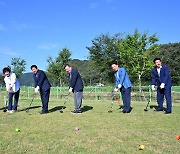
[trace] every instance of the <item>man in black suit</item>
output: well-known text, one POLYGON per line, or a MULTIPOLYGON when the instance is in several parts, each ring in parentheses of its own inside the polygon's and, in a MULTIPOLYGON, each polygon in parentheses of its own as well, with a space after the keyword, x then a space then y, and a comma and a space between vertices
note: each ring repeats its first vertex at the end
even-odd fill
POLYGON ((38 69, 36 65, 32 65, 31 68, 32 71, 34 75, 33 74, 34 82, 35 92, 36 94, 39 90, 40 92, 42 104, 42 109, 41 114, 45 114, 48 113, 48 105, 50 93, 50 88, 51 86, 46 75, 43 71, 38 69))
POLYGON ((74 69, 69 65, 66 65, 65 68, 66 71, 69 75, 70 79, 69 88, 69 92, 73 92, 74 94, 74 108, 75 108, 73 112, 74 113, 79 114, 77 113, 81 113, 82 98, 83 92, 83 88, 84 88, 82 80, 80 75, 78 71, 74 69))

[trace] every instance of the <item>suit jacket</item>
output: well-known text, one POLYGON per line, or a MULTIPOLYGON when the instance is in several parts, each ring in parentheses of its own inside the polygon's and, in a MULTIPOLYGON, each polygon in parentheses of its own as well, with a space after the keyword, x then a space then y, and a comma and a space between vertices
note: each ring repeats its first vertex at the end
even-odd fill
POLYGON ((118 83, 119 84, 123 85, 126 90, 128 87, 132 87, 132 84, 126 71, 125 68, 118 68, 118 71, 115 73, 114 74, 116 82, 116 89, 118 87, 118 83))
POLYGON ((158 89, 160 87, 161 83, 164 83, 165 84, 165 88, 171 87, 172 85, 172 83, 168 67, 166 65, 162 65, 162 67, 160 71, 160 77, 158 74, 157 69, 156 67, 152 69, 152 85, 157 85, 158 89))
POLYGON ((39 86, 40 88, 40 92, 41 90, 45 91, 49 90, 51 86, 47 77, 45 73, 43 72, 45 71, 39 70, 38 70, 36 74, 33 75, 34 81, 34 87, 35 87, 39 86))
POLYGON ((83 87, 84 88, 82 80, 80 75, 78 71, 74 69, 73 68, 70 74, 69 73, 70 81, 70 87, 74 88, 73 89, 73 93, 75 91, 83 91, 83 87))

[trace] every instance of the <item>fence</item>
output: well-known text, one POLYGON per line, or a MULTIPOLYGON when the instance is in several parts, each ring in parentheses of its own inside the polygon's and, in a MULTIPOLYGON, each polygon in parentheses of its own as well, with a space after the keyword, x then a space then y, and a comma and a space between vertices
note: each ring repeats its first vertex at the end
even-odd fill
MULTIPOLYGON (((111 95, 114 88, 115 87, 100 87, 96 86, 94 87, 85 87, 83 93, 83 98, 85 99, 104 100, 111 99, 111 95)), ((132 87, 131 97, 132 101, 146 101, 150 100, 150 102, 152 101, 156 101, 156 92, 152 92, 150 86, 142 86, 139 90, 139 87, 135 86, 132 87)), ((62 95, 63 94, 67 94, 68 92, 68 87, 52 87, 51 90, 50 97, 57 99, 61 99, 62 95)), ((34 88, 32 87, 21 87, 20 98, 32 98, 32 96, 34 92, 34 88)), ((172 96, 173 102, 177 103, 179 102, 180 104, 180 96, 179 98, 180 90, 180 86, 173 86, 172 89, 172 96)), ((4 96, 3 97, 7 95, 6 89, 3 87, 1 88, 0 89, 0 95, 4 96)), ((116 93, 117 97, 116 95, 117 100, 119 97, 121 100, 121 95, 120 93, 116 93)))

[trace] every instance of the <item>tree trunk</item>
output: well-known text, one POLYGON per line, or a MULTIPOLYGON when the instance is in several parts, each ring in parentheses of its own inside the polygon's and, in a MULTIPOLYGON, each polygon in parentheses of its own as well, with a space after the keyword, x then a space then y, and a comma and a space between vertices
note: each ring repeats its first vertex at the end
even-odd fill
POLYGON ((60 86, 61 88, 62 86, 62 79, 59 80, 60 86))

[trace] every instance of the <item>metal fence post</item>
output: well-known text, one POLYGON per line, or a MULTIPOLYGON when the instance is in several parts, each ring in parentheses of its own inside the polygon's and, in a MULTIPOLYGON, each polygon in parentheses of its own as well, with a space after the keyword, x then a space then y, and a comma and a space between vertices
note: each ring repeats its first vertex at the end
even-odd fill
POLYGON ((28 99, 30 96, 30 91, 28 86, 28 99))
POLYGON ((58 92, 59 90, 57 85, 56 90, 56 96, 58 100, 58 92))

